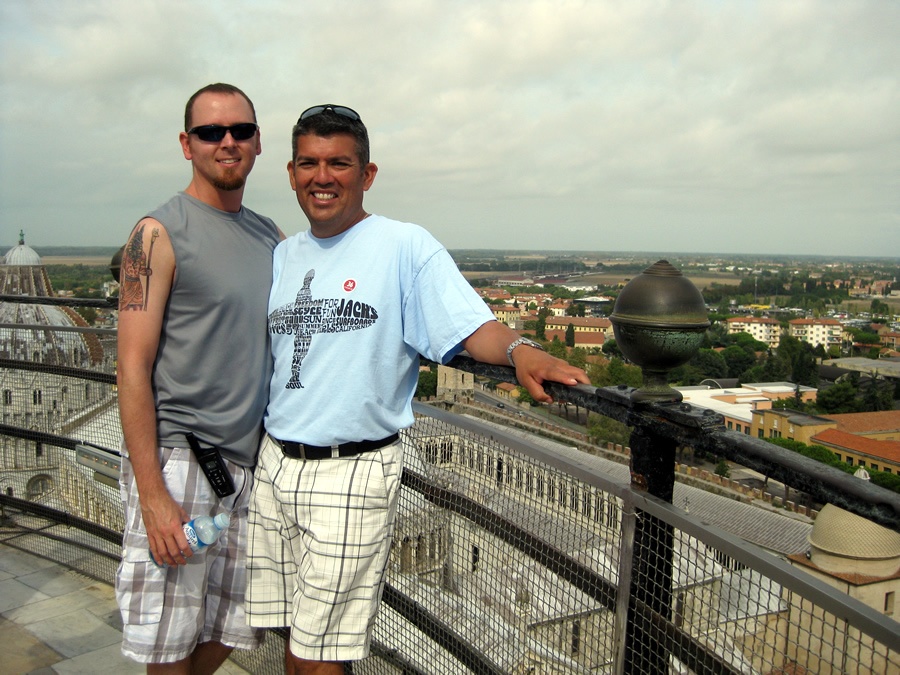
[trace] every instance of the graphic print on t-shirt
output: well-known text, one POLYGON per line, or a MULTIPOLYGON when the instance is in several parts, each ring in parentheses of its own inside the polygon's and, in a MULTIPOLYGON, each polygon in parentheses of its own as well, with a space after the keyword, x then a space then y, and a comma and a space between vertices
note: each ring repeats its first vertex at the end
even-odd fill
POLYGON ((315 269, 310 269, 304 278, 303 286, 298 293, 295 302, 280 307, 271 312, 268 317, 269 332, 273 334, 294 334, 294 347, 291 368, 291 376, 284 388, 289 389, 303 388, 300 379, 300 372, 303 360, 308 353, 313 336, 319 334, 335 333, 364 329, 374 324, 378 317, 376 310, 369 305, 349 299, 328 298, 316 299, 312 298, 311 285, 315 275, 315 269))

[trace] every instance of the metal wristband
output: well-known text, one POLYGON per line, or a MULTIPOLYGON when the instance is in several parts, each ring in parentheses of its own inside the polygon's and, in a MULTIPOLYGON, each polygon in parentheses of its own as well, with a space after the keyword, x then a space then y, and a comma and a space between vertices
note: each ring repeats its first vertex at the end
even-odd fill
POLYGON ((530 339, 524 337, 520 337, 516 339, 507 347, 506 354, 510 366, 516 367, 512 357, 513 350, 519 346, 524 345, 543 351, 545 351, 543 347, 538 343, 530 339))

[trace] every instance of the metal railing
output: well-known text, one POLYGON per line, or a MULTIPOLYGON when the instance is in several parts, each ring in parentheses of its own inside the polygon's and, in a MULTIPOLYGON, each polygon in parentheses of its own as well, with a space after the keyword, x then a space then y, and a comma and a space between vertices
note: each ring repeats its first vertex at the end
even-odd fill
MULTIPOLYGON (((557 440, 432 405, 415 404, 416 424, 404 432, 405 470, 383 604, 376 623, 371 657, 353 665, 353 673, 772 673, 776 672, 871 673, 900 672, 900 625, 885 612, 891 581, 869 585, 856 597, 835 588, 799 545, 761 546, 726 530, 744 518, 774 533, 806 538, 812 522, 711 494, 675 481, 674 456, 679 445, 705 449, 799 489, 821 504, 832 503, 900 532, 899 497, 759 440, 723 430, 719 417, 687 405, 632 404, 628 388, 552 387, 554 396, 633 427, 629 466, 593 444, 557 440), (884 595, 870 606, 860 601, 875 589, 884 595)), ((0 325, 0 383, 4 415, 0 433, 0 539, 112 582, 118 562, 122 516, 115 476, 120 439, 114 381, 115 345, 112 332, 12 326, 0 325)), ((232 658, 253 673, 282 672, 283 634, 274 630, 261 651, 236 653, 232 658)), ((498 380, 513 381, 511 369, 481 365, 459 356, 453 366, 498 380)))

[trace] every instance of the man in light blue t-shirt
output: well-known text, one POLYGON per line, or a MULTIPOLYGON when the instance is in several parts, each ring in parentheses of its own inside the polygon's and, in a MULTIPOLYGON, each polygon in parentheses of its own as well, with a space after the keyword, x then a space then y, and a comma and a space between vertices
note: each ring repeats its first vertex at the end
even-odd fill
POLYGON ((311 228, 284 241, 275 250, 268 319, 275 365, 265 423, 267 434, 261 448, 251 502, 247 610, 252 627, 291 627, 287 658, 296 673, 343 673, 342 662, 367 657, 373 622, 380 599, 399 493, 402 453, 398 432, 414 422, 411 403, 417 384, 419 354, 444 363, 463 349, 482 362, 514 365, 518 379, 536 401, 551 401, 541 385, 546 379, 567 384, 589 383, 585 372, 551 356, 498 321, 460 273, 446 249, 422 228, 365 212, 362 198, 373 182, 378 168, 369 161, 368 134, 357 112, 343 106, 325 105, 306 109, 292 131, 293 157, 287 166, 291 185, 311 228))

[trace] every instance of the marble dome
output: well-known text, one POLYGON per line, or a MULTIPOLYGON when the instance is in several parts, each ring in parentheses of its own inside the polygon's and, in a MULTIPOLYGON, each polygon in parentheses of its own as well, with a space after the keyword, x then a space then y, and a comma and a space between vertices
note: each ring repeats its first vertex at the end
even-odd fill
POLYGON ((30 247, 25 244, 24 237, 24 232, 20 231, 19 243, 8 251, 4 258, 4 264, 14 266, 38 266, 42 264, 40 256, 30 247))

